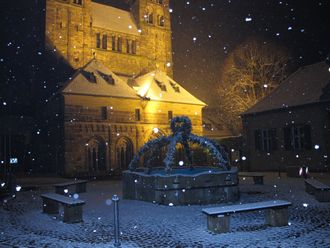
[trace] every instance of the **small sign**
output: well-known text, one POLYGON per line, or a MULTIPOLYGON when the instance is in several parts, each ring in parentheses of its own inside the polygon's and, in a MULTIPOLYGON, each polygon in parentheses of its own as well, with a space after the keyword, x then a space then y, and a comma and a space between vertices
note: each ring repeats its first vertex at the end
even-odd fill
POLYGON ((10 158, 10 164, 17 164, 18 162, 18 158, 10 158))

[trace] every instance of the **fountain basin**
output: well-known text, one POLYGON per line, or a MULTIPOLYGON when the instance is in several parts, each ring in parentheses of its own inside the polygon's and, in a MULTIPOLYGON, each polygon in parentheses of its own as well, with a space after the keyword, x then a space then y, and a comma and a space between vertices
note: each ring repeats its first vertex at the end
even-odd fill
POLYGON ((166 174, 163 168, 153 168, 150 174, 145 172, 146 168, 139 168, 134 171, 123 171, 123 197, 126 199, 147 201, 160 204, 169 205, 207 204, 216 203, 224 203, 237 201, 239 198, 238 181, 237 168, 232 168, 226 171, 212 167, 194 167, 192 171, 189 168, 173 167, 171 174, 166 174))

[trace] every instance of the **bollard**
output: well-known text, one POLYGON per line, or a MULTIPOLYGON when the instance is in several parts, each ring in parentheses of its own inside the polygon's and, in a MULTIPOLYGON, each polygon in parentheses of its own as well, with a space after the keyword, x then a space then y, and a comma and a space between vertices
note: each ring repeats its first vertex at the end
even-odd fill
POLYGON ((120 236, 119 229, 119 210, 118 206, 119 198, 117 195, 113 195, 112 200, 114 204, 114 233, 115 241, 114 246, 116 247, 120 247, 121 245, 119 239, 119 234, 120 236))

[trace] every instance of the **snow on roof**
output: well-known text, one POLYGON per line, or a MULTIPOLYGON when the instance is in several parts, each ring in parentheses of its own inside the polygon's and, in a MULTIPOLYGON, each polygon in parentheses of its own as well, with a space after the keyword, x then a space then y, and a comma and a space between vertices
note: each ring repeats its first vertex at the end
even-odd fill
POLYGON ((159 71, 158 70, 146 74, 139 77, 135 79, 135 86, 133 86, 139 96, 152 100, 157 101, 184 103, 192 104, 201 105, 205 106, 206 104, 195 97, 186 90, 180 85, 168 76, 167 76, 165 72, 159 71))
POLYGON ((68 82, 62 91, 64 93, 105 96, 116 97, 132 98, 136 99, 140 99, 132 88, 128 86, 126 82, 116 75, 100 62, 94 59, 84 67, 77 72, 71 81, 68 82))
POLYGON ((92 10, 93 22, 93 26, 101 28, 115 31, 135 35, 139 35, 138 29, 136 24, 130 12, 126 11, 106 5, 92 2, 92 10))
POLYGON ((291 75, 279 85, 279 87, 259 102, 243 113, 241 114, 244 115, 259 112, 296 106, 319 102, 326 100, 330 100, 329 96, 330 84, 330 66, 324 62, 314 64, 299 68, 296 72, 291 75))

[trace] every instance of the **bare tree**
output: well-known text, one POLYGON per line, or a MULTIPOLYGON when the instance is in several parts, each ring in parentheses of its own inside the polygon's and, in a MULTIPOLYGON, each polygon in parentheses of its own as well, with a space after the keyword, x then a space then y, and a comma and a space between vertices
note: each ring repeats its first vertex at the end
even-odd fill
POLYGON ((255 39, 251 39, 237 47, 226 59, 223 66, 220 81, 220 85, 218 90, 220 98, 220 104, 219 113, 226 126, 235 136, 241 132, 241 125, 240 114, 255 104, 261 99, 267 95, 279 85, 285 79, 288 60, 288 56, 286 50, 271 43, 266 43, 255 39))

